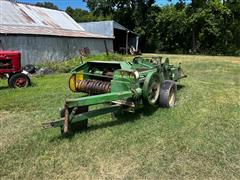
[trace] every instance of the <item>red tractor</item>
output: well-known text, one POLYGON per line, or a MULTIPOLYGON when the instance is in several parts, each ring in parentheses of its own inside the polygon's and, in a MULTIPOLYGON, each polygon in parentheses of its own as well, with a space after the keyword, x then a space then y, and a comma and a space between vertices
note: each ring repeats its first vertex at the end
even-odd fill
POLYGON ((2 79, 7 76, 8 80, 9 87, 14 88, 23 88, 29 86, 31 83, 30 79, 27 72, 23 70, 22 71, 21 62, 21 53, 17 51, 0 51, 0 79, 2 79))

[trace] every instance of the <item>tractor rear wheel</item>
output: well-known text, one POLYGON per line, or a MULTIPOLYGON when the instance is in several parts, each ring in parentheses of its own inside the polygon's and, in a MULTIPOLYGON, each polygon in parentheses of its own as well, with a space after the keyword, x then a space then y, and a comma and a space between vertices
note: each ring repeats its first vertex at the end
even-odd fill
MULTIPOLYGON (((74 132, 83 130, 87 128, 88 124, 88 118, 87 120, 81 121, 70 125, 70 128, 71 132, 74 132)), ((88 112, 88 106, 84 106, 82 107, 78 107, 77 111, 76 111, 75 115, 83 113, 88 112)), ((61 118, 65 117, 65 110, 64 108, 60 110, 60 116, 61 118)), ((63 127, 61 127, 61 131, 63 135, 64 134, 63 127)), ((72 113, 70 112, 74 109, 70 108, 72 109, 69 109, 69 113, 72 113)))
POLYGON ((174 107, 176 103, 176 97, 177 91, 177 87, 175 82, 170 80, 166 80, 162 83, 161 87, 160 92, 159 104, 161 107, 170 108, 174 107))
POLYGON ((18 73, 14 74, 10 77, 8 81, 10 89, 11 88, 23 88, 28 87, 31 83, 30 78, 25 74, 21 73, 18 73))

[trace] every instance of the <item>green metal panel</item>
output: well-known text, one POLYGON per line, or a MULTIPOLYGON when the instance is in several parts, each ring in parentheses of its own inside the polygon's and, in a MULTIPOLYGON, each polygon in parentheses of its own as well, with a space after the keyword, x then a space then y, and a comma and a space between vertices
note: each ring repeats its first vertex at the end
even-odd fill
POLYGON ((126 70, 131 70, 132 67, 130 62, 125 61, 120 63, 121 67, 121 69, 126 70))
POLYGON ((122 106, 120 105, 111 105, 113 106, 105 107, 100 109, 94 110, 84 113, 73 116, 72 120, 71 118, 71 123, 75 123, 81 121, 91 118, 101 115, 111 113, 116 112, 122 109, 122 106))
POLYGON ((133 93, 130 91, 124 91, 122 92, 116 92, 103 94, 92 96, 88 96, 75 99, 66 99, 66 104, 68 108, 71 108, 79 106, 88 106, 98 104, 106 103, 114 101, 121 99, 125 99, 129 98, 133 96, 133 93))
MULTIPOLYGON (((122 107, 121 105, 111 105, 113 106, 108 106, 100 109, 96 109, 91 111, 76 115, 73 115, 73 116, 69 118, 71 123, 75 123, 86 120, 90 118, 92 118, 101 115, 109 113, 111 113, 119 111, 123 108, 122 107)), ((43 124, 43 128, 61 127, 64 125, 64 118, 62 118, 59 120, 46 123, 43 124)))

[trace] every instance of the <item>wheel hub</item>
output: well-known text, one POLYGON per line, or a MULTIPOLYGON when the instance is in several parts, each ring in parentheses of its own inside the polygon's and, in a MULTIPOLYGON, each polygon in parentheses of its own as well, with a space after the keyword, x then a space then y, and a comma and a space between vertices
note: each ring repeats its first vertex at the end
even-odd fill
POLYGON ((21 77, 20 77, 16 80, 15 85, 18 87, 25 87, 27 82, 25 81, 27 80, 21 77))

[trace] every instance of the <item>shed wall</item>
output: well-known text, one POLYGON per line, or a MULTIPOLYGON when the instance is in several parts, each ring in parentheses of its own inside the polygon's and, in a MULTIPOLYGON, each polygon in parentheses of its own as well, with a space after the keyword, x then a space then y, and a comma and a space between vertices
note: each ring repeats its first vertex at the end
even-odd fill
POLYGON ((7 50, 19 50, 22 54, 22 65, 29 64, 37 64, 46 61, 57 61, 66 60, 79 55, 79 50, 83 48, 89 48, 91 54, 97 54, 105 52, 105 48, 104 41, 106 41, 107 47, 110 53, 113 51, 113 39, 103 39, 81 38, 55 37, 47 36, 42 36, 20 35, 4 35, 0 34, 0 49, 7 50))
POLYGON ((102 21, 98 22, 93 22, 79 23, 80 25, 85 31, 98 34, 107 36, 114 37, 114 32, 113 21, 102 21))

